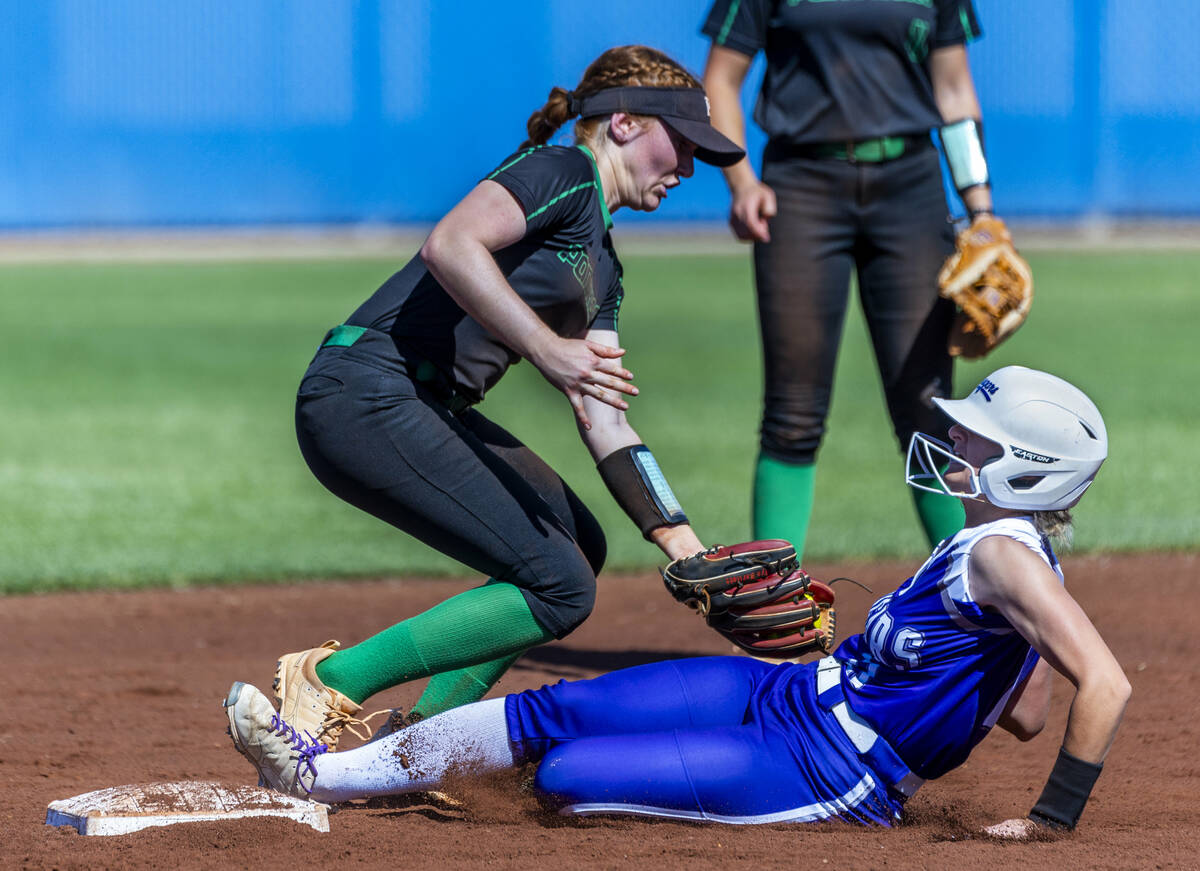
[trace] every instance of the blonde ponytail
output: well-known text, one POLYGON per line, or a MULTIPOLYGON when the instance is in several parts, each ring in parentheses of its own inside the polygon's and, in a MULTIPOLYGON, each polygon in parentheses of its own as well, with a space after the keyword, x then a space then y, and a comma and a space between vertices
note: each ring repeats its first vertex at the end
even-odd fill
POLYGON ((1033 515, 1034 524, 1040 534, 1052 540, 1064 550, 1069 550, 1073 543, 1073 519, 1069 510, 1057 510, 1055 511, 1036 511, 1033 515))

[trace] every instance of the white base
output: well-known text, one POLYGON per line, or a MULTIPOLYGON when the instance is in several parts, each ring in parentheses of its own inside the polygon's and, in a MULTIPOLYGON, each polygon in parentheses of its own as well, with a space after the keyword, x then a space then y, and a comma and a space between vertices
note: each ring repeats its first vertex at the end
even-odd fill
POLYGON ((72 826, 82 835, 114 835, 130 833, 144 828, 185 822, 230 820, 251 817, 274 816, 295 820, 322 832, 329 832, 327 806, 316 802, 298 799, 260 787, 232 786, 211 782, 185 782, 123 785, 95 791, 70 798, 51 802, 48 806, 45 823, 54 826, 72 826))

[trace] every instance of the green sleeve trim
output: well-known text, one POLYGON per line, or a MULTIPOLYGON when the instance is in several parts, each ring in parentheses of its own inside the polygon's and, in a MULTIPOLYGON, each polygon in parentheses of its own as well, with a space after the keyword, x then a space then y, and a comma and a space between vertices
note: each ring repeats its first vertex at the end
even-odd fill
POLYGON ((595 186, 595 182, 589 181, 575 186, 559 194, 533 212, 526 216, 527 222, 532 220, 562 199, 575 193, 582 189, 588 189, 595 186))
POLYGON ((978 35, 972 28, 965 8, 960 5, 959 10, 960 21, 964 32, 965 38, 967 42, 972 42, 978 39, 978 35))
POLYGON ((587 156, 592 166, 596 189, 598 193, 598 197, 606 231, 611 230, 613 223, 610 212, 607 206, 597 164, 594 156, 590 149, 585 145, 580 144, 575 146, 587 156))
POLYGON ((522 160, 535 151, 543 147, 539 146, 533 146, 517 155, 515 158, 500 167, 487 177, 487 180, 491 180, 501 173, 522 160))
POLYGON ((733 0, 720 30, 716 38, 716 44, 724 46, 740 5, 740 0, 733 0))

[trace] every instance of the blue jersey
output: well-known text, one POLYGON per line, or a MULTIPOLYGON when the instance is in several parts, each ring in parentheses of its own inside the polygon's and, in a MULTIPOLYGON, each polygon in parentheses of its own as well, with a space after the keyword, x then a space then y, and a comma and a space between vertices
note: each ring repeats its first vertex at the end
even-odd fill
POLYGON ((878 600, 869 611, 864 633, 847 639, 834 654, 843 663, 842 688, 849 707, 879 733, 918 777, 933 779, 960 765, 993 726, 1017 686, 1027 677, 1039 658, 1027 642, 1000 614, 983 609, 973 598, 968 563, 973 547, 985 537, 996 535, 1011 537, 1041 556, 1061 579, 1062 574, 1049 543, 1038 533, 1030 517, 1004 519, 963 530, 940 544, 918 572, 892 593, 878 600))

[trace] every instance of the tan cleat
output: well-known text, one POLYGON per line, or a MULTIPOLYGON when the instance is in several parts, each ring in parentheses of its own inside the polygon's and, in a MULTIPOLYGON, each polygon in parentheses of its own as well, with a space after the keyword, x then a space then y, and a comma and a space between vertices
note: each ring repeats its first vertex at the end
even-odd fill
POLYGON ((316 674, 315 667, 340 647, 339 642, 331 640, 324 643, 321 647, 284 655, 278 661, 273 687, 275 696, 280 706, 280 717, 298 732, 323 745, 330 751, 335 750, 342 732, 346 729, 364 741, 370 737, 365 722, 355 717, 363 707, 338 691, 324 685, 316 674))

